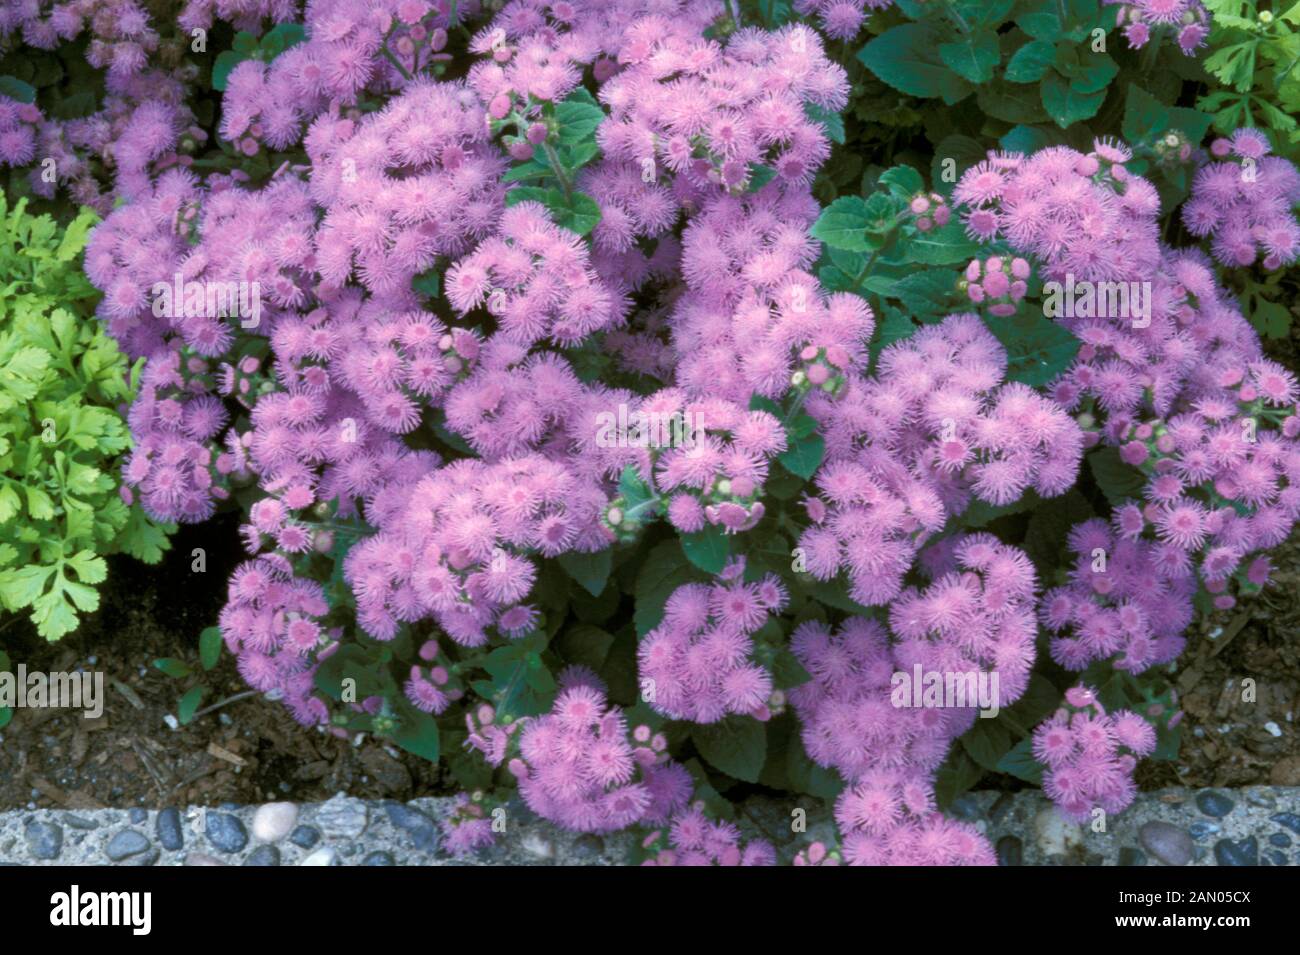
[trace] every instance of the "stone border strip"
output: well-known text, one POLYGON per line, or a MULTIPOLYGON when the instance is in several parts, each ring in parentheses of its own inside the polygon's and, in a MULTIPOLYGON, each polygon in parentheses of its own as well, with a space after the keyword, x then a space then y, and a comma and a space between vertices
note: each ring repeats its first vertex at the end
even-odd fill
MULTIPOLYGON (((536 817, 516 799, 506 806, 506 830, 493 846, 468 859, 454 859, 443 849, 440 822, 456 806, 453 799, 428 797, 407 802, 364 800, 340 794, 323 803, 116 810, 17 810, 0 813, 0 863, 15 865, 618 865, 632 860, 634 838, 626 833, 603 837, 563 832, 536 817)), ((1064 820, 1039 791, 967 793, 953 805, 952 814, 979 827, 995 843, 1001 862, 1012 865, 1300 865, 1300 787, 1250 787, 1239 790, 1170 790, 1141 794, 1130 809, 1115 818, 1078 824, 1064 820)), ((737 820, 748 836, 761 835, 776 843, 782 856, 830 829, 830 820, 808 811, 805 832, 795 834, 791 821, 799 804, 757 797, 745 803, 737 820)))

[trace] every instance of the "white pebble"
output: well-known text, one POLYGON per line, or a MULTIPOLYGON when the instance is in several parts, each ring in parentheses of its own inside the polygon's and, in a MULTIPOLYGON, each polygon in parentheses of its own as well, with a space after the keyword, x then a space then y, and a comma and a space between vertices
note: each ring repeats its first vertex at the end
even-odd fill
POLYGON ((1082 834, 1079 826, 1061 816, 1055 806, 1049 806, 1038 813, 1034 821, 1034 826, 1037 846, 1044 855, 1064 855, 1072 848, 1082 843, 1082 834))
POLYGON ((316 850, 301 861, 300 865, 305 866, 332 866, 337 856, 336 850, 331 847, 323 847, 316 850))
POLYGON ((1270 721, 1264 724, 1264 728, 1268 733, 1274 737, 1282 737, 1282 729, 1275 721, 1270 721))
POLYGON ((252 822, 252 831, 255 838, 266 843, 275 843, 286 837, 293 829, 298 817, 298 807, 292 802, 274 802, 259 807, 255 813, 252 822))
POLYGON ((163 718, 164 722, 168 725, 171 730, 176 731, 178 730, 180 725, 178 720, 173 714, 164 714, 163 718))

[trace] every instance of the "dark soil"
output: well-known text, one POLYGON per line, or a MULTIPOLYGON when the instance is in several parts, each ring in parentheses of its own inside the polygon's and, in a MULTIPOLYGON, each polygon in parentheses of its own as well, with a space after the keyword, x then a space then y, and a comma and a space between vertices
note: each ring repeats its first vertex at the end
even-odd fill
POLYGON ((282 705, 255 695, 232 703, 173 731, 163 717, 175 713, 180 696, 200 679, 206 688, 202 708, 248 690, 227 652, 211 672, 203 674, 198 659, 198 633, 215 623, 229 572, 240 559, 236 521, 219 519, 202 526, 183 528, 161 566, 147 566, 121 555, 110 559, 110 578, 101 588, 102 607, 65 639, 52 645, 39 638, 26 620, 8 621, 0 642, 15 664, 24 662, 30 671, 69 671, 79 668, 104 672, 105 711, 99 719, 85 719, 81 711, 18 708, 0 736, 0 807, 83 808, 262 802, 270 799, 319 800, 342 790, 359 796, 404 798, 446 791, 433 764, 368 738, 359 747, 294 722, 282 705), (163 657, 181 658, 199 675, 180 680, 166 676, 151 664, 163 657), (192 573, 192 550, 206 549, 206 572, 192 573))

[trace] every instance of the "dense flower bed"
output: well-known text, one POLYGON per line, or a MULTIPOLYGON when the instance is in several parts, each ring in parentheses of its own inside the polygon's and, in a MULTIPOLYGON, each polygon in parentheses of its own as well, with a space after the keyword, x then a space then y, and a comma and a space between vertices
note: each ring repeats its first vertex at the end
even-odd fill
POLYGON ((106 212, 84 256, 106 329, 144 368, 128 417, 135 443, 122 468, 123 497, 160 521, 192 522, 238 507, 248 559, 233 574, 219 628, 249 685, 282 700, 298 720, 340 734, 370 731, 446 765, 467 792, 459 850, 491 840, 488 812, 514 787, 537 814, 584 833, 638 827, 648 862, 771 864, 772 846, 740 840, 726 795, 752 783, 827 800, 839 833, 808 836, 794 863, 991 863, 991 846, 940 809, 987 771, 1038 782, 1066 813, 1085 820, 1129 805, 1137 759, 1177 752, 1177 699, 1158 668, 1178 658, 1194 615, 1247 599, 1269 581, 1268 555, 1300 516, 1300 424, 1295 376, 1263 353, 1259 333, 1300 250, 1300 182, 1287 139, 1190 108, 1180 80, 1156 82, 1162 65, 1215 50, 1213 29, 1252 29, 1262 50, 1285 22, 1213 23, 1213 3, 822 2, 333 0, 172 4, 163 18, 132 0, 7 1, 0 33, 41 50, 79 42, 104 75, 102 104, 84 117, 49 116, 59 87, 0 86, 0 156, 51 202, 63 195, 106 212), (925 117, 934 157, 867 143, 888 109, 925 117), (194 88, 220 91, 216 119, 194 88), (1030 106, 1008 106, 1012 88, 1031 91, 1030 106))

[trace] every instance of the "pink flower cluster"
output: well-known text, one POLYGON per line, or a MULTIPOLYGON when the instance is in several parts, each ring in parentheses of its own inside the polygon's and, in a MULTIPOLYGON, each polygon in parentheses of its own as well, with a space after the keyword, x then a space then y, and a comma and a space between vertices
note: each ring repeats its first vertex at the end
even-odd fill
POLYGON ((1226 266, 1249 267, 1261 259, 1264 269, 1276 269, 1294 262, 1300 255, 1300 227, 1292 211, 1300 201, 1300 173, 1290 161, 1270 154, 1272 148, 1266 135, 1256 128, 1242 128, 1228 138, 1215 139, 1209 150, 1214 160, 1199 168, 1193 181, 1191 197, 1183 208, 1183 222, 1194 236, 1210 238, 1214 257, 1226 266))
POLYGON ((315 265, 324 283, 340 288, 354 276, 371 294, 386 298, 409 296, 412 278, 429 268, 439 256, 460 256, 492 232, 502 211, 504 160, 487 142, 483 107, 464 85, 420 80, 411 83, 382 110, 357 121, 326 113, 313 122, 304 142, 312 164, 310 196, 327 211, 314 237, 315 265))
POLYGON ((1044 279, 1062 281, 1068 276, 1088 282, 1148 279, 1154 272, 1160 256, 1157 221, 1161 199, 1149 180, 1129 173, 1124 164, 1133 157, 1126 146, 1109 140, 1096 140, 1092 151, 1085 154, 1066 146, 1047 147, 1026 158, 1019 154, 995 154, 967 170, 954 189, 954 201, 967 209, 964 218, 969 236, 983 242, 1004 237, 1015 250, 1039 261, 1044 279))
POLYGON ((33 104, 22 103, 0 94, 0 165, 23 166, 31 162, 36 154, 36 131, 42 118, 39 108, 33 104))
POLYGON ((1080 822, 1090 821, 1095 808, 1110 814, 1121 812, 1132 802, 1137 790, 1131 777, 1138 758, 1150 755, 1156 749, 1156 733, 1149 722, 1127 709, 1106 713, 1092 689, 1080 686, 1067 691, 1066 704, 1033 732, 1034 757, 1046 766, 1042 787, 1067 817, 1080 822))
POLYGON ((753 839, 743 844, 740 830, 732 823, 709 819, 702 804, 698 802, 674 815, 665 833, 661 830, 654 831, 643 840, 641 848, 653 853, 643 864, 649 866, 770 866, 776 863, 775 849, 765 840, 753 839))
POLYGON ((1196 582, 1187 565, 1187 557, 1172 544, 1123 536, 1098 518, 1075 525, 1069 533, 1069 546, 1075 557, 1068 584, 1045 592, 1038 610, 1043 625, 1052 635, 1050 647, 1053 659, 1071 671, 1084 671, 1092 661, 1113 660, 1116 667, 1136 673, 1177 658, 1185 644, 1184 631, 1191 622, 1196 582))
POLYGON ((867 19, 874 11, 889 8, 893 0, 794 0, 793 9, 801 15, 815 14, 820 27, 830 37, 837 40, 852 40, 858 35, 867 19))
POLYGON ((973 304, 986 307, 991 315, 1001 317, 1013 316, 1027 292, 1027 281, 1031 274, 1031 267, 1025 259, 1018 257, 1009 259, 999 256, 991 256, 986 259, 972 259, 964 273, 966 294, 973 304))
POLYGON ((717 197, 691 221, 684 232, 682 270, 689 290, 678 300, 672 318, 673 344, 679 356, 676 374, 680 386, 745 404, 752 393, 768 397, 784 396, 791 386, 799 351, 808 345, 838 348, 844 367, 863 363, 875 320, 863 299, 848 293, 825 294, 808 270, 817 258, 817 246, 807 233, 819 209, 805 190, 783 189, 772 183, 755 194, 717 197))
POLYGON ((1114 4, 1120 6, 1116 13, 1116 26, 1121 29, 1130 47, 1137 50, 1145 47, 1154 37, 1157 45, 1164 34, 1172 35, 1182 53, 1190 57, 1204 44, 1210 33, 1212 22, 1211 13, 1201 0, 1106 0, 1106 4, 1114 4))
POLYGON ((157 520, 198 522, 212 515, 218 502, 229 497, 227 478, 244 471, 241 458, 220 452, 216 443, 230 416, 223 404, 206 386, 208 363, 197 357, 184 358, 178 349, 156 352, 141 375, 138 393, 128 412, 128 422, 135 442, 124 464, 122 494, 129 502, 137 494, 146 511, 157 520))
POLYGON ((547 340, 562 346, 576 344, 596 332, 622 323, 629 305, 617 291, 607 286, 590 266, 586 245, 577 235, 554 225, 544 206, 534 202, 521 202, 506 210, 494 235, 480 243, 472 253, 459 259, 446 275, 448 300, 462 316, 483 304, 494 317, 500 334, 508 341, 526 347, 547 340))
POLYGON ((1021 383, 1000 384, 1006 372, 1006 352, 975 314, 954 315, 886 348, 878 358, 876 377, 855 382, 842 398, 809 402, 810 411, 823 421, 828 459, 814 479, 820 495, 805 500, 811 523, 799 539, 808 572, 825 581, 846 570, 854 599, 870 607, 894 599, 920 545, 944 526, 950 515, 964 511, 973 497, 994 505, 1009 504, 1031 489, 1045 497, 1059 495, 1073 485, 1085 443, 1079 426, 1058 406, 1021 383))
POLYGON ((1260 357, 1259 338, 1228 295, 1217 283, 1207 258, 1197 250, 1183 251, 1164 250, 1159 270, 1150 284, 1149 314, 1139 314, 1131 301, 1128 310, 1094 300, 1088 309, 1075 307, 1076 315, 1057 318, 1083 343, 1073 364, 1049 387, 1053 400, 1068 411, 1083 408, 1112 439, 1148 409, 1164 416, 1177 406, 1202 395, 1221 392, 1221 381, 1260 357))
POLYGON ((507 764, 519 784, 520 794, 529 808, 545 818, 578 832, 611 832, 636 824, 661 825, 686 804, 693 787, 688 772, 666 756, 666 740, 643 724, 630 732, 621 709, 609 705, 601 687, 579 682, 561 691, 550 713, 527 720, 519 735, 519 754, 507 764))
POLYGON ((638 672, 643 694, 653 709, 671 718, 701 723, 715 723, 730 714, 747 714, 766 721, 773 694, 772 674, 755 660, 755 633, 787 604, 787 593, 779 578, 769 574, 756 583, 743 582, 743 562, 711 585, 688 584, 676 589, 666 602, 663 622, 643 638, 638 647, 638 672))
POLYGON ((444 466, 408 487, 404 504, 387 514, 369 516, 381 530, 349 550, 344 571, 356 597, 358 622, 371 636, 386 640, 395 636, 399 624, 433 616, 451 639, 466 647, 487 643, 489 626, 508 638, 522 636, 536 626, 537 610, 524 602, 536 577, 536 567, 526 554, 553 556, 570 551, 589 552, 608 546, 609 539, 597 520, 606 498, 600 487, 572 473, 563 464, 534 454, 494 465, 469 458, 444 466))
POLYGON ((255 690, 278 691, 296 719, 308 726, 328 719, 327 707, 314 693, 313 652, 339 635, 325 633, 321 620, 330 610, 319 583, 295 576, 288 561, 274 554, 241 564, 230 579, 230 600, 221 612, 220 624, 227 648, 236 656, 240 674, 255 690))
POLYGON ((879 769, 866 774, 837 798, 834 815, 842 834, 842 855, 849 864, 866 866, 897 865, 953 866, 958 865, 992 866, 996 864, 996 855, 988 840, 971 824, 948 819, 934 809, 932 792, 905 773, 879 769))

